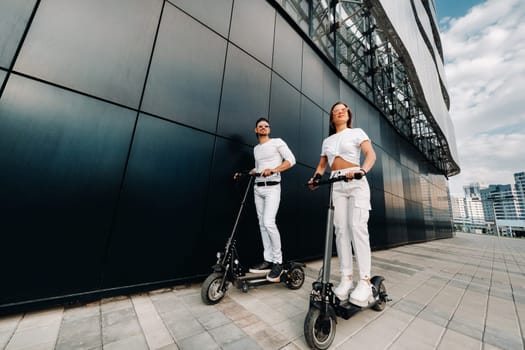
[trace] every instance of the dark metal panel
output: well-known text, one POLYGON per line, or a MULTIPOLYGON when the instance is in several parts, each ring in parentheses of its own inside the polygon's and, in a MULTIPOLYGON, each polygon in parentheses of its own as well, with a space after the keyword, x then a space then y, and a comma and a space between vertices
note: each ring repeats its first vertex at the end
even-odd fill
POLYGON ((290 172, 286 180, 290 185, 290 194, 285 191, 282 200, 282 214, 283 222, 282 226, 283 234, 283 246, 286 250, 284 253, 286 258, 306 260, 309 257, 320 257, 323 253, 327 214, 328 199, 328 187, 311 191, 304 184, 313 176, 314 170, 298 163, 290 172), (294 188, 295 192, 291 191, 294 188))
POLYGON ((299 151, 296 157, 302 163, 311 167, 315 168, 319 162, 323 137, 323 113, 321 109, 309 100, 303 96, 301 100, 301 118, 299 128, 300 133, 299 146, 299 151))
POLYGON ((226 38, 228 37, 232 7, 232 0, 215 0, 211 1, 207 0, 170 0, 170 2, 182 9, 190 15, 200 21, 226 38))
POLYGON ((12 267, 3 271, 0 304, 9 302, 69 294, 98 288, 102 257, 113 211, 116 203, 136 114, 137 113, 12 74, 0 102, 0 167, 2 171, 0 178, 0 230, 2 237, 3 252, 0 256, 0 265, 12 267))
POLYGON ((7 72, 6 72, 1 69, 0 70, 0 86, 2 85, 7 74, 7 72))
POLYGON ((41 1, 39 8, 15 66, 15 70, 77 90, 136 108, 139 104, 155 34, 161 10, 162 0, 143 1, 139 0, 116 0, 112 1, 98 0, 86 1, 76 0, 41 1))
MULTIPOLYGON (((349 85, 342 80, 339 80, 339 86, 340 96, 339 100, 347 104, 354 113, 354 111, 356 103, 356 98, 358 95, 349 85)), ((363 122, 359 122, 355 123, 356 121, 357 120, 353 120, 353 127, 360 127, 366 130, 365 125, 363 122)))
POLYGON ((36 0, 9 0, 0 2, 0 67, 9 68, 29 19, 36 2, 36 0))
POLYGON ((188 277, 196 273, 194 266, 189 261, 201 259, 199 252, 201 241, 209 180, 209 171, 213 150, 214 136, 152 117, 140 115, 134 139, 123 189, 107 255, 107 263, 103 283, 104 288, 188 277))
MULTIPOLYGON (((352 124, 354 127, 358 127, 362 128, 365 132, 369 133, 369 119, 371 116, 368 109, 368 104, 360 95, 356 95, 355 101, 353 105, 349 105, 352 112, 353 117, 352 124)), ((371 138, 376 135, 369 135, 371 138)), ((375 136, 373 141, 377 141, 375 136)))
POLYGON ((391 166, 392 161, 389 155, 382 150, 381 155, 381 159, 384 191, 389 193, 393 193, 393 185, 392 164, 391 166))
POLYGON ((398 162, 400 161, 399 141, 399 135, 388 121, 384 118, 380 118, 381 142, 384 148, 395 161, 398 162))
POLYGON ((368 223, 371 248, 376 249, 385 248, 389 246, 388 233, 386 225, 386 211, 385 194, 382 190, 378 190, 374 188, 371 188, 371 203, 372 209, 370 212, 369 222, 368 223))
POLYGON ((311 47, 307 45, 303 45, 303 56, 302 79, 302 93, 312 99, 316 104, 321 105, 323 104, 323 88, 324 64, 320 57, 317 55, 311 47))
POLYGON ((281 138, 286 142, 293 153, 297 157, 299 150, 299 132, 301 105, 301 94, 277 75, 273 73, 272 81, 270 110, 271 136, 281 138))
POLYGON ((322 107, 324 110, 329 112, 333 104, 339 100, 340 93, 339 88, 339 79, 333 71, 328 65, 324 65, 323 84, 323 103, 322 107))
MULTIPOLYGON (((367 125, 362 127, 366 131, 368 135, 373 141, 376 145, 383 146, 384 144, 381 129, 381 124, 380 120, 383 118, 377 110, 374 107, 370 106, 368 108, 368 113, 366 117, 366 121, 367 125)), ((359 126, 362 118, 356 117, 356 121, 359 126)))
POLYGON ((383 161, 383 150, 375 145, 373 145, 376 156, 376 161, 373 167, 367 175, 367 179, 371 188, 375 188, 375 189, 383 191, 384 189, 384 184, 383 161))
POLYGON ((171 5, 165 7, 148 78, 143 103, 142 110, 166 117, 175 121, 208 131, 215 132, 216 128, 223 71, 226 53, 226 41, 219 36, 171 5))
POLYGON ((291 84, 299 90, 301 86, 302 54, 303 41, 302 40, 281 16, 277 16, 276 20, 275 39, 273 55, 273 70, 278 73, 291 84))
POLYGON ((273 41, 275 22, 275 10, 267 1, 253 0, 245 0, 241 1, 235 1, 233 11, 230 36, 231 41, 255 57, 269 67, 273 66, 272 65, 273 41))
POLYGON ((254 133, 255 123, 258 117, 263 116, 267 117, 270 89, 270 83, 271 71, 260 63, 234 46, 229 44, 219 118, 218 129, 218 134, 240 141, 247 144, 255 144, 257 140, 254 133))
MULTIPOLYGON (((215 145, 212 164, 210 170, 211 174, 204 221, 204 228, 200 240, 207 243, 201 245, 198 250, 202 257, 194 260, 195 267, 200 273, 207 274, 211 271, 210 267, 216 262, 216 252, 223 250, 227 240, 234 226, 235 219, 240 207, 241 201, 249 179, 244 177, 237 181, 232 180, 235 172, 251 170, 254 166, 253 147, 217 137, 215 145)), ((259 252, 262 252, 262 246, 253 199, 253 190, 249 189, 247 200, 235 236, 239 250, 241 264, 247 268, 251 263, 257 263, 260 258, 259 252)))

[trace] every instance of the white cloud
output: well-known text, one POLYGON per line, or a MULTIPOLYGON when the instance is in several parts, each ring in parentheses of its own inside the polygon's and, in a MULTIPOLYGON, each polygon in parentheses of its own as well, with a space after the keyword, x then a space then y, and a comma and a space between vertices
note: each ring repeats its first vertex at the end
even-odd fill
POLYGON ((445 68, 451 99, 450 114, 455 126, 461 173, 450 181, 452 193, 461 193, 462 186, 474 182, 490 184, 504 184, 513 183, 513 173, 525 170, 525 0, 489 0, 472 8, 463 18, 445 18, 446 29, 441 34, 445 57, 445 68))

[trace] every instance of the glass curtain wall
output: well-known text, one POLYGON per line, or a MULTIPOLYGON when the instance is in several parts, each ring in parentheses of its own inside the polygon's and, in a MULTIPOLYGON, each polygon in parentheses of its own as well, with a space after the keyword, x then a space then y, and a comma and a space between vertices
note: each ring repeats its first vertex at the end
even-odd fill
MULTIPOLYGON (((378 23, 378 15, 372 12, 372 2, 367 0, 346 1, 278 0, 276 1, 310 38, 324 54, 331 63, 336 66, 344 78, 378 107, 396 130, 421 151, 430 162, 446 176, 452 176, 459 173, 459 167, 453 158, 446 137, 436 124, 431 113, 423 108, 425 103, 417 96, 415 87, 402 56, 402 43, 394 37, 388 34, 388 30, 378 23)), ((436 51, 442 56, 439 42, 436 51)), ((446 100, 448 101, 446 89, 442 88, 446 100)), ((428 9, 433 8, 430 3, 426 3, 428 9)), ((425 40, 429 45, 434 40, 425 40)), ((436 63, 436 67, 443 66, 436 63)))

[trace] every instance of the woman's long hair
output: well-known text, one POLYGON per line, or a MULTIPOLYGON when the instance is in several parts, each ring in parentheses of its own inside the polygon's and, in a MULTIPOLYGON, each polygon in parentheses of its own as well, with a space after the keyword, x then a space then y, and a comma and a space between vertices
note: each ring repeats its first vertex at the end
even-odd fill
POLYGON ((333 111, 335 107, 336 106, 340 104, 344 105, 347 109, 348 116, 349 118, 347 122, 347 126, 348 128, 352 128, 352 113, 350 109, 346 103, 339 101, 335 103, 334 103, 330 110, 330 114, 329 131, 329 135, 332 135, 336 133, 335 125, 334 125, 332 120, 333 116, 333 111))

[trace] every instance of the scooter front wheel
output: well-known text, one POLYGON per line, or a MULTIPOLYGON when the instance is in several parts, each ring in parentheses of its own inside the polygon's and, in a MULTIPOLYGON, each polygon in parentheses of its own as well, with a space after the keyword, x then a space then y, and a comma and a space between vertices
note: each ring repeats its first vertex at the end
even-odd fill
POLYGON ((304 333, 307 344, 314 349, 327 349, 332 343, 335 337, 336 329, 336 316, 334 315, 321 312, 318 308, 310 307, 305 319, 304 326, 304 333))
POLYGON ((215 273, 210 274, 203 283, 201 289, 201 298, 204 303, 209 305, 218 303, 224 296, 226 290, 221 289, 221 284, 224 277, 224 273, 213 272, 215 273))
POLYGON ((287 272, 286 277, 286 286, 290 289, 295 290, 301 288, 305 280, 305 275, 304 271, 302 267, 295 267, 293 268, 287 272))

